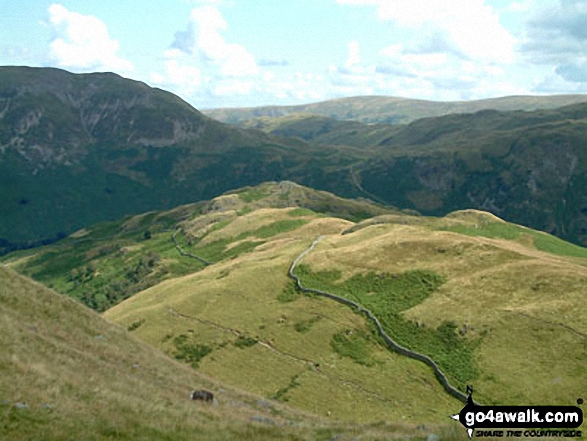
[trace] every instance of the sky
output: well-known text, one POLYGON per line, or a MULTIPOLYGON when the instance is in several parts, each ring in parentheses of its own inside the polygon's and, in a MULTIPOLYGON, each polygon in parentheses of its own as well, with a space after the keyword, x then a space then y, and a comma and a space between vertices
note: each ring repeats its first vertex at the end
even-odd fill
POLYGON ((587 93, 587 0, 149 0, 0 0, 0 65, 19 65, 60 68, 76 73, 109 71, 173 92, 197 108, 235 107, 298 104, 356 95, 381 95, 442 101, 466 100, 525 94, 539 95, 550 94, 587 93))

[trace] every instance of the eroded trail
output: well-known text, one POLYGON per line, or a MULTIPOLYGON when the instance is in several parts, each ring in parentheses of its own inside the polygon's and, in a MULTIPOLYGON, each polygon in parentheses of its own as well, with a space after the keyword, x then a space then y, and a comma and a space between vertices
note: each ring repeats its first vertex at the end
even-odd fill
POLYGON ((380 336, 381 336, 389 348, 400 354, 424 363, 432 368, 437 379, 448 394, 466 403, 468 396, 451 385, 446 376, 435 362, 428 356, 411 350, 400 345, 386 333, 377 317, 368 309, 353 301, 337 295, 316 289, 305 287, 302 283, 300 277, 294 273, 295 268, 303 258, 313 250, 318 243, 327 236, 318 236, 311 244, 308 248, 298 255, 291 265, 288 271, 289 277, 293 279, 299 289, 304 292, 313 293, 325 297, 343 304, 352 308, 359 313, 363 313, 376 327, 380 336))

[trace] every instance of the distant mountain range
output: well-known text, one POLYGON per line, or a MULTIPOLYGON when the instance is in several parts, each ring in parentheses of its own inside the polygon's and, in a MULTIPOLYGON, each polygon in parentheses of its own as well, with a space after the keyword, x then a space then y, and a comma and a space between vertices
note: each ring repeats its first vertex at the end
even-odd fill
MULTIPOLYGON (((263 118, 243 123, 248 129, 225 124, 209 118, 173 94, 111 74, 72 74, 58 69, 3 67, 0 71, 0 252, 50 241, 97 222, 151 210, 157 210, 206 199, 229 190, 268 181, 289 180, 349 197, 366 197, 382 203, 439 216, 458 209, 477 208, 493 212, 502 218, 549 232, 576 243, 587 244, 587 196, 583 191, 587 182, 587 103, 556 106, 587 100, 586 96, 514 97, 466 103, 438 103, 377 97, 366 97, 329 101, 330 114, 371 121, 394 103, 411 109, 411 119, 435 112, 472 111, 484 106, 549 110, 484 110, 474 113, 455 113, 439 117, 421 118, 403 125, 367 124, 322 116, 294 114, 279 118, 263 118)), ((305 111, 314 111, 318 104, 306 106, 305 111)))
POLYGON ((455 210, 472 207, 489 211, 507 219, 552 233, 576 243, 587 244, 587 197, 584 192, 587 178, 587 102, 553 109, 508 111, 486 110, 468 114, 454 114, 431 118, 423 118, 404 125, 365 124, 306 114, 293 114, 277 118, 261 117, 245 122, 242 126, 264 130, 270 134, 297 138, 307 142, 323 145, 345 145, 361 149, 366 159, 352 165, 350 171, 357 186, 369 197, 398 207, 415 209, 425 214, 442 215, 455 210))
MULTIPOLYGON (((425 355, 462 394, 474 382, 476 399, 483 404, 573 404, 584 385, 586 318, 583 293, 587 274, 587 249, 564 240, 587 245, 587 102, 565 102, 582 97, 540 98, 541 110, 486 109, 415 119, 406 124, 373 124, 305 113, 240 121, 241 128, 215 121, 172 94, 108 73, 75 75, 59 69, 0 67, 0 326, 0 438, 61 440, 65 437, 105 439, 240 439, 244 440, 366 438, 454 438, 456 423, 446 418, 464 405, 441 385, 438 374, 420 360, 425 355), (191 402, 187 395, 195 387, 214 392, 214 403, 191 402), (405 349, 398 354, 380 337, 382 332, 405 349)), ((493 101, 520 104, 522 96, 493 101)))
POLYGON ((242 130, 210 119, 173 94, 109 73, 75 75, 62 70, 45 68, 1 67, 0 73, 0 251, 60 237, 87 225, 125 215, 204 199, 237 187, 286 178, 301 180, 317 187, 326 187, 330 183, 348 194, 353 187, 325 170, 325 166, 345 162, 338 150, 313 147, 297 140, 275 139, 260 131, 242 130))
POLYGON ((308 104, 289 106, 266 106, 247 108, 226 108, 210 109, 202 111, 207 115, 222 122, 240 125, 255 118, 264 117, 272 118, 300 114, 309 114, 327 117, 343 121, 356 121, 364 123, 405 124, 421 118, 433 117, 456 113, 472 113, 488 109, 505 111, 516 110, 524 110, 528 111, 555 108, 573 104, 587 102, 587 95, 554 95, 552 96, 512 96, 479 100, 448 102, 431 101, 385 96, 362 96, 336 99, 308 104))

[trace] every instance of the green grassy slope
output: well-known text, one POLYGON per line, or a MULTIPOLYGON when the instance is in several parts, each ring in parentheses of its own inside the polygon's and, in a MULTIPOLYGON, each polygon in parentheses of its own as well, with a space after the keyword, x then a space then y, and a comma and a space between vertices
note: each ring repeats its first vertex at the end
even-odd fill
POLYGON ((267 402, 281 402, 331 420, 384 427, 377 422, 401 423, 399 428, 413 434, 414 426, 421 424, 447 431, 456 429, 445 420, 463 404, 446 394, 427 366, 389 351, 376 336, 363 315, 328 299, 297 293, 286 273, 293 260, 319 235, 327 236, 295 269, 305 283, 353 299, 374 311, 390 335, 403 345, 434 358, 454 385, 463 390, 466 384, 474 385, 479 402, 506 404, 573 404, 584 392, 584 371, 587 318, 581 305, 587 274, 587 251, 549 235, 502 221, 491 214, 471 210, 453 213, 443 218, 411 216, 361 201, 347 201, 288 182, 272 183, 231 192, 206 203, 180 207, 170 212, 150 213, 80 231, 65 241, 39 249, 19 252, 3 257, 3 263, 84 301, 83 293, 94 293, 98 299, 102 288, 120 289, 121 277, 128 279, 129 296, 114 297, 103 316, 180 362, 227 386, 251 392, 267 402), (137 264, 153 253, 159 253, 152 267, 137 264), (208 266, 188 255, 206 258, 208 266), (181 255, 171 239, 174 231, 181 255), (137 271, 134 283, 129 269, 137 271))
MULTIPOLYGON (((357 437, 368 440, 389 439, 422 439, 430 432, 445 434, 453 439, 464 439, 464 432, 453 426, 429 424, 425 427, 402 421, 394 421, 382 410, 379 423, 369 425, 331 421, 322 401, 317 400, 311 412, 300 412, 282 403, 293 391, 297 381, 291 380, 292 387, 272 395, 245 393, 197 372, 186 364, 176 361, 130 335, 127 330, 108 321, 78 303, 20 275, 4 266, 0 267, 0 438, 13 441, 28 440, 164 440, 175 441, 199 439, 204 440, 328 440, 335 436, 344 438, 357 437), (216 401, 212 405, 190 401, 187 396, 195 387, 213 391, 216 401)), ((272 375, 271 365, 258 365, 250 373, 259 377, 272 375)), ((137 336, 140 330, 151 326, 151 321, 142 320, 130 328, 137 336)), ((240 339, 233 348, 243 353, 250 349, 246 339, 240 339)), ((338 399, 353 402, 354 394, 352 388, 348 394, 338 395, 338 399)), ((191 347, 191 337, 177 346, 186 352, 191 347)), ((293 370, 303 372, 303 363, 293 370)))
POLYGON ((364 123, 387 124, 405 124, 422 118, 439 116, 456 113, 472 113, 482 110, 491 109, 504 111, 517 110, 531 110, 555 108, 587 101, 587 97, 583 95, 557 95, 553 96, 513 96, 491 99, 451 102, 441 102, 382 96, 364 96, 344 98, 303 105, 291 106, 271 106, 251 108, 222 108, 205 110, 204 113, 215 119, 232 124, 242 124, 257 118, 276 118, 284 116, 302 114, 309 114, 331 118, 344 121, 355 121, 364 123))
POLYGON ((138 292, 165 280, 201 270, 205 266, 202 260, 182 257, 177 248, 186 247, 187 242, 196 247, 191 251, 211 263, 235 257, 251 250, 279 232, 297 228, 304 224, 308 215, 319 213, 355 220, 396 211, 364 201, 346 200, 329 193, 318 191, 289 182, 269 183, 234 191, 209 201, 183 206, 164 212, 151 212, 108 223, 103 223, 84 229, 61 241, 46 247, 17 252, 0 258, 17 270, 59 291, 77 299, 94 309, 102 311, 138 292), (224 228, 237 218, 264 207, 299 207, 289 215, 280 217, 269 223, 250 223, 246 231, 235 232, 233 236, 214 239, 218 234, 214 230, 224 228))
MULTIPOLYGON (((319 439, 323 433, 366 433, 381 433, 381 429, 328 426, 316 419, 294 412, 275 402, 264 402, 257 396, 244 394, 222 387, 134 338, 121 328, 108 322, 78 303, 57 294, 5 268, 0 266, 0 322, 3 331, 0 336, 0 438, 8 440, 58 440, 73 439, 96 440, 193 440, 195 435, 201 440, 319 439), (213 391, 217 400, 217 405, 207 405, 190 401, 187 396, 194 387, 213 391)), ((388 429, 388 434, 404 433, 408 431, 388 429)))
MULTIPOLYGON (((572 404, 585 391, 583 381, 587 320, 582 305, 582 287, 587 279, 587 254, 583 249, 538 232, 507 223, 487 213, 468 211, 441 218, 415 217, 395 214, 377 217, 358 223, 306 215, 307 224, 290 231, 282 231, 250 252, 210 266, 195 274, 161 283, 106 311, 106 316, 128 327, 140 322, 135 335, 194 366, 198 370, 230 384, 310 410, 317 406, 338 419, 372 421, 382 418, 440 423, 458 402, 444 392, 428 367, 388 351, 373 333, 364 317, 333 301, 296 293, 286 275, 289 265, 319 234, 328 236, 302 262, 296 270, 306 284, 353 299, 372 310, 397 342, 432 357, 461 391, 468 384, 474 384, 479 402, 506 404, 572 404), (342 398, 353 393, 352 403, 342 398)), ((214 232, 211 241, 234 236, 254 226, 288 217, 288 211, 262 209, 240 217, 214 232)))
MULTIPOLYGON (((225 383, 338 420, 359 422, 400 421, 416 424, 441 424, 453 408, 460 408, 461 403, 445 394, 428 367, 389 352, 371 334, 364 320, 348 309, 332 302, 306 297, 291 291, 291 283, 285 274, 292 259, 305 248, 313 236, 323 233, 335 234, 352 224, 347 221, 310 215, 306 224, 292 231, 283 231, 249 253, 209 266, 197 273, 164 282, 138 294, 105 312, 105 316, 125 326, 141 323, 133 333, 145 341, 190 364, 200 371, 225 383), (344 340, 349 334, 358 338, 348 343, 344 340)), ((237 219, 215 234, 230 236, 248 228, 249 222, 257 224, 288 215, 288 209, 266 210, 254 212, 237 219)))
POLYGON ((504 222, 487 213, 469 211, 456 213, 445 218, 385 218, 367 221, 347 235, 326 238, 303 262, 300 274, 305 285, 319 287, 359 301, 381 317, 385 328, 403 344, 436 360, 455 383, 464 381, 475 385, 478 399, 485 403, 527 403, 554 402, 571 405, 585 389, 582 382, 587 336, 587 319, 582 308, 582 286, 587 279, 587 251, 553 237, 504 222), (441 276, 442 285, 431 292, 433 273, 441 276), (407 292, 415 293, 406 303, 401 296, 407 292), (394 277, 375 278, 381 274, 394 277))

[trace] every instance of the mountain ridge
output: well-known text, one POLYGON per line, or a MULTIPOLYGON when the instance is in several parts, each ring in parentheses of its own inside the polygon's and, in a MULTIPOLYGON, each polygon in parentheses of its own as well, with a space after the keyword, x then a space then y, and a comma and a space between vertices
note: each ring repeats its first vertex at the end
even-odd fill
POLYGON ((484 109, 507 110, 534 110, 560 107, 581 102, 587 102, 587 95, 577 94, 571 95, 535 96, 521 95, 466 101, 451 101, 447 102, 384 96, 362 96, 339 98, 306 104, 286 106, 258 106, 260 107, 203 109, 203 113, 216 119, 231 124, 241 125, 254 118, 265 117, 273 118, 302 113, 324 116, 339 120, 378 124, 406 124, 421 118, 439 116, 455 113, 473 113, 484 109))
POLYGON ((587 243, 587 201, 580 190, 587 175, 585 154, 585 104, 531 111, 487 111, 420 119, 405 125, 373 125, 314 117, 290 116, 287 122, 264 121, 270 133, 233 127, 210 119, 174 95, 111 74, 70 74, 64 71, 35 68, 1 68, 0 73, 0 207, 0 253, 53 240, 94 223, 211 198, 226 191, 268 181, 289 180, 349 197, 363 197, 430 215, 442 215, 464 208, 486 209, 506 219, 544 230, 577 243, 587 243), (59 89, 62 99, 48 91, 59 89), (36 93, 22 91, 22 83, 36 93), (46 86, 43 77, 50 76, 46 86))
MULTIPOLYGON (((297 140, 271 137, 263 132, 232 127, 208 118, 175 95, 111 73, 74 74, 58 69, 11 67, 1 67, 0 74, 0 203, 4 222, 0 223, 0 246, 7 250, 65 236, 77 229, 97 222, 154 209, 170 208, 180 204, 210 198, 230 189, 285 178, 334 181, 342 179, 318 175, 311 170, 328 160, 347 161, 338 149, 318 149, 297 140), (46 219, 41 223, 35 221, 40 218, 46 219)), ((352 187, 341 181, 341 186, 352 187)))

